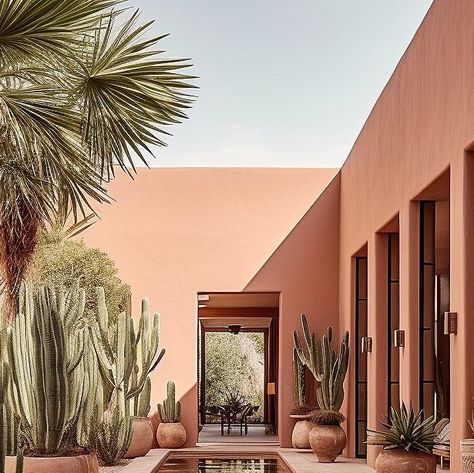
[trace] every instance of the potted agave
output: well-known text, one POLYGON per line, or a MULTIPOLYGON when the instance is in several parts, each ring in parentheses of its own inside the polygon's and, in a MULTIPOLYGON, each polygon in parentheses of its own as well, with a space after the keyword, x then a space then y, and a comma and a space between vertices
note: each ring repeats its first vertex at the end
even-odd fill
POLYGON ((165 448, 174 449, 182 447, 186 441, 186 432, 183 426, 180 422, 181 418, 181 405, 179 401, 175 403, 175 384, 172 380, 167 383, 167 399, 163 400, 163 404, 158 404, 158 410, 161 422, 160 423, 157 430, 157 440, 160 447, 165 448))
MULTIPOLYGON (((98 323, 94 327, 94 341, 101 367, 100 372, 104 379, 104 391, 105 405, 109 406, 108 413, 103 421, 109 422, 109 426, 100 426, 104 433, 108 434, 111 430, 113 425, 125 428, 122 420, 129 417, 131 421, 131 431, 128 447, 125 442, 128 437, 124 432, 123 438, 124 442, 123 447, 127 447, 123 455, 127 459, 146 455, 152 447, 154 432, 151 420, 148 416, 150 409, 151 387, 150 374, 157 366, 165 354, 165 350, 158 351, 159 339, 159 323, 160 317, 158 313, 151 315, 149 299, 142 299, 141 314, 138 331, 136 333, 133 319, 125 312, 118 315, 116 323, 109 330, 108 313, 105 301, 105 293, 103 288, 97 288, 98 308, 98 323), (117 409, 120 415, 115 412, 117 409)), ((106 438, 113 440, 113 436, 104 435, 102 443, 104 447, 100 451, 106 450, 106 438)), ((101 456, 102 462, 107 463, 106 458, 101 456)))
POLYGON ((425 473, 436 473, 436 459, 432 452, 432 448, 437 438, 437 433, 435 429, 436 422, 432 416, 423 421, 423 411, 416 412, 411 404, 409 408, 403 403, 399 410, 391 409, 390 419, 388 423, 381 423, 386 429, 385 431, 367 430, 367 444, 383 447, 375 462, 377 473, 410 473, 414 472, 425 473))
MULTIPOLYGON (((7 402, 8 408, 19 423, 20 441, 24 448, 24 473, 62 472, 66 473, 98 473, 98 463, 96 455, 90 446, 81 442, 82 437, 78 423, 81 412, 89 409, 88 398, 83 395, 83 381, 86 375, 83 360, 84 349, 88 334, 81 326, 85 307, 85 292, 75 287, 67 291, 23 283, 20 290, 17 316, 13 325, 7 328, 6 342, 8 353, 6 365, 9 379, 7 402)), ((10 473, 16 472, 17 458, 8 455, 5 462, 5 472, 10 473)))
POLYGON ((339 412, 344 398, 344 381, 347 373, 349 353, 349 333, 345 332, 337 354, 332 348, 332 330, 330 326, 321 339, 317 339, 314 333, 311 333, 304 313, 301 317, 303 334, 305 346, 301 342, 299 334, 295 330, 294 337, 295 350, 302 364, 307 367, 317 381, 316 398, 320 409, 313 411, 311 418, 312 427, 309 433, 309 443, 319 462, 334 462, 345 447, 347 442, 346 434, 340 425, 345 420, 343 415, 339 412))

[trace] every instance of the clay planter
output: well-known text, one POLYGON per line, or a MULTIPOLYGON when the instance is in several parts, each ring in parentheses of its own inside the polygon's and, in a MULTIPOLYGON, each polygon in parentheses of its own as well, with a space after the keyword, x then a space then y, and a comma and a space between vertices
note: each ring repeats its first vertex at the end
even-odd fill
POLYGON ((436 459, 434 455, 412 450, 408 452, 404 449, 397 448, 397 449, 382 450, 378 456, 375 463, 376 471, 378 473, 436 473, 436 459))
POLYGON ((167 423, 161 422, 158 427, 157 432, 157 440, 160 447, 163 448, 174 449, 182 447, 186 441, 186 432, 184 428, 181 423, 167 423))
POLYGON ((152 421, 147 417, 134 417, 132 420, 132 425, 131 440, 130 445, 124 458, 134 458, 144 456, 149 452, 152 446, 154 435, 152 421))
POLYGON ((150 418, 150 419, 152 423, 153 432, 153 436, 152 449, 159 448, 159 446, 156 437, 157 430, 161 420, 158 412, 154 412, 150 418))
MULTIPOLYGON (((99 469, 97 458, 94 452, 90 454, 65 457, 24 457, 24 473, 98 473, 99 469)), ((15 473, 16 465, 16 457, 12 456, 7 456, 5 473, 15 473)))
POLYGON ((474 473, 474 439, 466 439, 461 441, 461 448, 462 470, 463 473, 474 473))
POLYGON ((310 449, 309 434, 314 426, 314 424, 306 420, 298 420, 295 425, 293 429, 292 436, 292 444, 293 448, 298 449, 310 449))
POLYGON ((319 462, 325 463, 334 462, 343 449, 345 448, 347 440, 345 431, 339 425, 314 425, 309 434, 309 440, 311 448, 317 457, 319 462))

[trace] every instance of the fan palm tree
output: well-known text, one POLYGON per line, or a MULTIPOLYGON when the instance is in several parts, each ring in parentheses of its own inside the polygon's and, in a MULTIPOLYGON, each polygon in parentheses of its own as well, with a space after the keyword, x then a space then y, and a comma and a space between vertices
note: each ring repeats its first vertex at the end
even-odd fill
POLYGON ((190 65, 187 60, 165 58, 156 45, 164 36, 147 38, 150 23, 140 25, 138 11, 131 14, 122 0, 0 0, 0 267, 4 282, 5 298, 10 318, 14 312, 19 288, 36 246, 38 230, 44 223, 65 219, 71 212, 76 220, 91 209, 93 204, 109 201, 104 185, 111 179, 117 166, 129 173, 135 172, 134 158, 145 163, 152 146, 165 146, 162 136, 168 135, 167 126, 183 121, 193 99, 188 93, 191 76, 182 73, 182 69, 190 65))

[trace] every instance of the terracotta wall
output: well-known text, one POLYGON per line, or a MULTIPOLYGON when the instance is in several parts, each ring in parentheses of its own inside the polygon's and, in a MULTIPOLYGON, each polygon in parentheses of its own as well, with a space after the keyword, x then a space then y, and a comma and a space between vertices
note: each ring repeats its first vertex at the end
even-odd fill
POLYGON ((305 312, 312 329, 321 336, 327 326, 333 326, 336 344, 339 337, 338 310, 339 293, 338 295, 339 207, 340 180, 337 176, 262 268, 244 289, 250 291, 280 291, 280 338, 279 381, 278 392, 279 396, 280 442, 283 447, 291 447, 291 434, 294 422, 289 419, 288 415, 293 406, 292 360, 293 352, 293 340, 292 335, 295 329, 301 330, 300 315, 305 312))
MULTIPOLYGON (((168 350, 153 379, 153 405, 164 397, 166 379, 176 380, 178 396, 183 400, 184 420, 189 436, 189 446, 197 439, 197 291, 242 291, 315 201, 338 171, 330 169, 141 169, 134 182, 122 174, 110 185, 110 192, 117 202, 101 209, 101 220, 86 233, 85 240, 89 245, 101 247, 116 261, 121 277, 132 286, 135 313, 141 296, 151 297, 152 307, 162 313, 161 345, 168 350)), ((327 302, 322 295, 332 283, 314 278, 319 257, 326 263, 337 242, 337 235, 328 236, 337 220, 337 203, 331 207, 327 203, 320 212, 322 217, 331 219, 331 223, 315 224, 313 216, 304 228, 326 231, 325 240, 330 243, 327 254, 315 252, 316 238, 309 233, 297 237, 302 246, 295 249, 297 257, 294 261, 286 249, 269 275, 266 269, 251 283, 269 286, 277 292, 284 288, 282 325, 289 327, 284 320, 297 317, 302 310, 313 314, 319 313, 314 306, 323 300, 323 317, 332 317, 337 320, 337 302, 327 302), (303 266, 298 267, 308 251, 312 257, 303 266), (290 288, 295 290, 295 296, 288 296, 290 288)), ((289 367, 287 358, 291 334, 287 330, 282 342, 285 352, 285 368, 289 367)), ((285 410, 291 405, 287 384, 280 399, 285 410)), ((288 443, 288 428, 283 426, 284 438, 288 443)), ((330 279, 336 278, 336 267, 330 279)), ((291 371, 285 373, 287 382, 291 371)))
MULTIPOLYGON (((474 329, 472 303, 471 247, 467 247, 467 240, 472 234, 472 196, 467 193, 473 184, 471 175, 472 157, 464 151, 474 139, 474 2, 470 0, 436 0, 373 110, 341 171, 340 326, 351 328, 353 323, 352 278, 351 258, 360 247, 368 242, 369 268, 369 330, 376 337, 376 319, 383 316, 379 308, 381 294, 376 288, 380 283, 377 232, 396 215, 400 216, 401 269, 400 281, 401 301, 401 327, 407 331, 407 346, 402 352, 402 392, 404 399, 418 401, 418 355, 417 348, 418 326, 418 212, 417 195, 449 167, 451 187, 451 310, 458 311, 462 326, 456 336, 451 336, 451 358, 457 370, 452 370, 451 385, 456 396, 451 408, 453 461, 451 472, 460 472, 459 440, 468 433, 466 419, 470 414, 473 391, 474 360, 472 352, 466 352, 465 347, 474 329)), ((377 405, 373 402, 369 404, 372 428, 381 413, 373 412, 377 405)), ((354 391, 350 389, 346 409, 353 413, 354 391)), ((377 384, 376 362, 371 362, 371 382, 377 384)), ((353 427, 349 426, 351 440, 349 453, 353 453, 353 427)), ((379 397, 384 395, 381 382, 376 390, 379 397)), ((372 463, 375 456, 373 450, 369 458, 372 463)), ((353 382, 353 370, 348 381, 353 382)))

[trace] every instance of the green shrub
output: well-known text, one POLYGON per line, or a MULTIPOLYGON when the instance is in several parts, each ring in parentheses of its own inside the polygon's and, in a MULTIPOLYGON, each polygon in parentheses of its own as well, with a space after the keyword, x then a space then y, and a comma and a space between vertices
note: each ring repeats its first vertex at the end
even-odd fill
MULTIPOLYGON (((118 270, 115 264, 107 254, 98 248, 90 248, 81 240, 67 239, 62 231, 42 232, 32 263, 29 276, 32 281, 56 287, 63 286, 68 289, 78 282, 80 287, 86 291, 86 317, 94 314, 97 310, 96 287, 103 287, 106 295, 106 304, 109 312, 113 317, 126 309, 130 295, 130 287, 117 276, 118 270)), ((111 324, 116 321, 110 320, 111 324)))

